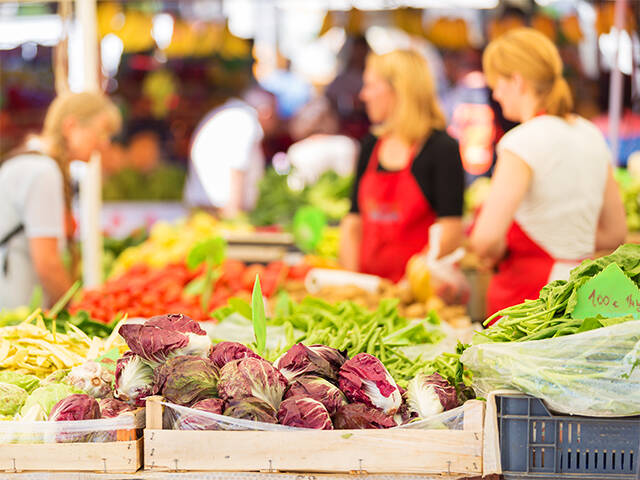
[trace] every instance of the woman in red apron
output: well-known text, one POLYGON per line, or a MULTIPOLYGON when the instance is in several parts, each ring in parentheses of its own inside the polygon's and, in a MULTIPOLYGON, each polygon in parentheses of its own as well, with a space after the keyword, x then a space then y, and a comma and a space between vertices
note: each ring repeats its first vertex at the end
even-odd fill
POLYGON ((483 67, 494 97, 500 103, 505 118, 521 123, 502 137, 497 147, 498 158, 490 192, 476 223, 471 238, 471 247, 488 265, 497 267, 489 287, 487 298, 487 315, 529 299, 538 298, 541 288, 550 281, 568 278, 570 269, 599 249, 613 249, 623 242, 626 234, 625 213, 610 166, 611 156, 604 139, 595 126, 583 118, 571 114, 572 104, 571 91, 562 76, 562 62, 554 44, 543 35, 533 29, 524 28, 511 31, 492 42, 484 52, 483 67))
POLYGON ((396 282, 403 277, 408 259, 427 248, 429 228, 436 222, 442 223, 443 231, 440 251, 443 256, 460 246, 462 235, 461 218, 464 177, 457 143, 443 131, 445 124, 444 117, 435 97, 435 89, 425 60, 419 53, 408 51, 396 51, 383 55, 370 55, 367 60, 361 97, 365 104, 370 120, 374 125, 373 134, 364 139, 358 163, 351 213, 343 220, 340 255, 342 264, 346 268, 380 276, 396 282))

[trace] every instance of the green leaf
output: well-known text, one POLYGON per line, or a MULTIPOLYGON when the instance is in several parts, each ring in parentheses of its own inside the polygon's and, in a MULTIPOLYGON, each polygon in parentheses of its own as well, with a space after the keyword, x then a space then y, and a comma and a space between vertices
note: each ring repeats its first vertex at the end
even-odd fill
POLYGON ((226 243, 224 239, 220 237, 215 237, 197 243, 188 253, 186 261, 187 267, 191 270, 195 269, 203 263, 206 262, 212 265, 220 265, 224 260, 226 252, 226 243))
POLYGON ((596 318, 588 318, 583 321, 581 325, 578 329, 577 332, 579 333, 588 331, 600 328, 602 327, 602 324, 600 320, 596 318))
POLYGON ((202 295, 205 285, 205 279, 203 276, 199 276, 187 284, 183 289, 183 293, 188 296, 193 296, 202 295))
POLYGON ((275 310, 275 317, 286 317, 290 316, 292 312, 291 305, 291 299, 288 293, 284 290, 278 294, 275 310))
POLYGON ((259 355, 263 356, 265 352, 266 342, 266 319, 264 309, 264 303, 258 274, 256 278, 252 294, 252 318, 254 330, 254 334, 256 339, 256 345, 259 355))
POLYGON ((230 298, 228 301, 229 306, 237 313, 248 319, 252 320, 252 310, 251 306, 245 301, 239 298, 230 298))
POLYGON ((80 281, 76 281, 69 289, 55 304, 49 311, 48 314, 51 318, 55 318, 62 310, 80 288, 80 281))

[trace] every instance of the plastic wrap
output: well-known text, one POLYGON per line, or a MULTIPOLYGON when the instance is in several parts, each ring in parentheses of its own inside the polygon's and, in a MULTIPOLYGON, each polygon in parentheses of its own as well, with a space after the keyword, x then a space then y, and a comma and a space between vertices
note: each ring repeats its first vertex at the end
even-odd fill
POLYGON ((462 247, 445 256, 440 256, 440 240, 442 236, 442 225, 435 224, 429 228, 429 248, 425 254, 418 254, 411 258, 407 266, 407 274, 411 288, 416 298, 424 300, 429 293, 433 293, 449 305, 463 305, 468 303, 471 291, 469 283, 457 263, 465 256, 465 251, 462 247))
POLYGON ((460 360, 473 374, 473 386, 479 394, 486 397, 493 390, 512 388, 544 400, 548 407, 555 412, 577 415, 604 417, 640 415, 640 321, 633 321, 582 333, 537 341, 481 344, 467 349, 460 360))
POLYGON ((58 422, 48 421, 0 421, 0 445, 20 443, 28 444, 41 443, 96 443, 113 442, 123 440, 129 440, 136 436, 134 431, 145 427, 145 415, 124 414, 113 418, 58 422))
MULTIPOLYGON (((161 402, 164 407, 163 424, 163 429, 182 430, 221 430, 244 431, 248 430, 257 431, 298 431, 307 429, 240 419, 181 406, 166 402, 161 402)), ((419 420, 390 429, 414 429, 429 430, 433 429, 462 430, 464 421, 464 407, 459 407, 428 418, 419 420)))

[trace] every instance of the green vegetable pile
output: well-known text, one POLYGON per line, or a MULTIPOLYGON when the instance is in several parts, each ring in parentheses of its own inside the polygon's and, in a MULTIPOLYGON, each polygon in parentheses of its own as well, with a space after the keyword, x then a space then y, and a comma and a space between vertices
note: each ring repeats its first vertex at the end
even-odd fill
MULTIPOLYGON (((280 294, 274 314, 265 320, 267 325, 283 327, 285 334, 285 344, 265 353, 267 360, 274 360, 296 343, 308 345, 321 344, 341 350, 346 350, 349 357, 364 352, 371 354, 379 358, 396 381, 403 386, 419 372, 431 373, 437 371, 447 378, 456 376, 459 354, 443 354, 434 360, 423 359, 419 354, 415 359, 403 353, 403 347, 439 343, 445 336, 439 326, 440 322, 436 314, 432 312, 425 320, 420 322, 412 321, 400 316, 397 309, 398 300, 383 300, 376 311, 369 311, 352 302, 348 301, 331 304, 318 298, 308 297, 299 303, 292 302, 286 294, 280 294)), ((228 306, 214 312, 214 317, 221 321, 235 313, 251 319, 252 308, 240 299, 232 299, 228 306)))
POLYGON ((560 280, 549 283, 541 290, 539 299, 525 301, 524 303, 507 308, 490 317, 485 322, 485 326, 496 317, 504 317, 490 328, 477 334, 474 343, 524 341, 539 340, 573 334, 634 320, 631 316, 615 318, 602 318, 574 319, 570 316, 577 304, 577 293, 580 287, 612 263, 616 263, 636 285, 640 284, 640 244, 627 244, 620 247, 611 255, 592 260, 586 260, 573 270, 568 281, 560 280))
POLYGON ((303 206, 310 205, 320 209, 330 221, 338 220, 348 213, 350 206, 349 198, 353 182, 353 176, 341 177, 332 171, 324 173, 314 185, 304 187, 300 190, 292 189, 289 184, 289 175, 279 175, 274 169, 269 169, 259 184, 259 196, 255 209, 250 213, 249 217, 252 224, 257 226, 280 225, 286 227, 290 226, 297 211, 303 206))
POLYGON ((473 376, 473 387, 481 396, 502 388, 514 388, 533 396, 543 399, 552 410, 573 415, 600 416, 631 416, 640 414, 640 358, 640 321, 635 321, 632 315, 604 319, 601 315, 584 319, 575 319, 571 317, 578 306, 578 289, 610 265, 615 263, 636 286, 640 281, 640 245, 628 244, 620 247, 611 255, 593 260, 585 260, 572 271, 568 281, 553 281, 542 289, 539 298, 503 310, 487 320, 500 316, 500 320, 486 331, 477 333, 471 347, 466 349, 460 359, 473 376))
POLYGON ((166 201, 181 200, 186 173, 184 168, 170 165, 162 165, 146 174, 130 168, 124 169, 108 177, 104 182, 102 190, 104 201, 125 201, 162 200, 166 201))
POLYGON ((629 231, 634 232, 640 231, 640 182, 631 176, 626 169, 618 168, 615 172, 615 176, 621 191, 626 212, 627 224, 629 231))

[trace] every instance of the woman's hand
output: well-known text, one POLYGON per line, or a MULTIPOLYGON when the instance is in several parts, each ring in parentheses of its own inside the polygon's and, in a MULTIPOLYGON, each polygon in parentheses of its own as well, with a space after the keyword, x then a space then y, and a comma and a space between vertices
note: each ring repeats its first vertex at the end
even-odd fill
POLYGON ((483 206, 471 236, 470 243, 471 250, 475 252, 480 258, 499 259, 504 256, 506 249, 506 234, 513 221, 515 214, 531 183, 532 173, 530 167, 518 156, 508 151, 504 151, 499 157, 491 184, 491 188, 487 199, 483 206))
POLYGON ((362 235, 362 221, 359 214, 350 213, 341 220, 340 227, 340 239, 339 262, 344 269, 354 271, 359 271, 360 250, 362 235))
POLYGON ((55 303, 59 298, 67 292, 72 285, 72 280, 62 261, 58 246, 58 238, 41 237, 43 238, 29 238, 29 248, 35 271, 51 304, 55 303))

